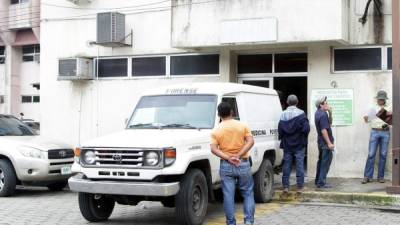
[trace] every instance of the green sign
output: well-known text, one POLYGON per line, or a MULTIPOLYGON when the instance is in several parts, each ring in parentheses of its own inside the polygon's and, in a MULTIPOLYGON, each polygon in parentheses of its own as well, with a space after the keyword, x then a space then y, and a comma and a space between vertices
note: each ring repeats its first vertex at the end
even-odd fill
POLYGON ((312 118, 316 110, 315 104, 316 100, 322 97, 326 96, 329 104, 332 110, 333 126, 348 126, 352 125, 353 121, 353 100, 354 98, 352 89, 316 89, 311 91, 312 118))

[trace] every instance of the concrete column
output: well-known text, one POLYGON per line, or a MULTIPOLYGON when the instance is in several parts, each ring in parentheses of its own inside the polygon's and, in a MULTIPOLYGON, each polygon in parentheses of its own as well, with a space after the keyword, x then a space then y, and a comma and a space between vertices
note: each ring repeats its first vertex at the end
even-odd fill
MULTIPOLYGON (((36 18, 32 20, 33 26, 32 30, 33 30, 34 35, 36 36, 37 40, 40 40, 40 29, 39 24, 40 26, 40 19, 38 18, 36 18)), ((39 10, 40 12, 41 8, 39 6, 41 5, 41 1, 39 0, 31 0, 31 2, 32 12, 37 12, 39 10)), ((38 14, 34 13, 32 15, 32 17, 37 17, 37 15, 38 14)))
POLYGON ((6 97, 5 95, 6 112, 13 115, 18 116, 20 112, 20 98, 21 100, 20 93, 20 66, 22 62, 22 49, 19 47, 14 47, 7 44, 6 51, 6 74, 5 78, 6 84, 6 97))
POLYGON ((234 53, 233 53, 228 49, 222 49, 220 52, 220 69, 221 81, 224 82, 236 82, 236 57, 234 53))

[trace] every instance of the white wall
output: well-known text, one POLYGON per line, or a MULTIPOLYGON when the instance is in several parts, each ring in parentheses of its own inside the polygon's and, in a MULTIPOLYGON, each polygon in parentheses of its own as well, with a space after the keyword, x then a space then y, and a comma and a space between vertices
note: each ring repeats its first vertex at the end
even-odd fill
MULTIPOLYGON (((344 73, 334 74, 330 72, 330 54, 331 50, 329 45, 319 44, 309 46, 309 74, 308 79, 309 89, 308 91, 310 100, 311 89, 328 88, 332 88, 330 84, 332 81, 336 81, 340 89, 354 89, 354 99, 353 126, 334 127, 333 132, 336 139, 335 143, 337 150, 333 163, 331 167, 330 176, 341 177, 363 177, 363 173, 368 153, 368 145, 370 128, 362 119, 367 109, 375 104, 374 98, 379 90, 385 90, 391 95, 391 73, 385 72, 364 72, 344 73)), ((314 121, 309 121, 313 124, 309 139, 308 166, 308 173, 309 177, 315 177, 316 162, 318 158, 317 139, 317 135, 315 130, 314 121)), ((391 172, 391 157, 389 152, 386 166, 388 171, 391 172)), ((311 113, 311 108, 316 106, 314 103, 309 101, 309 112, 311 113)), ((391 177, 390 174, 386 174, 387 179, 391 177)))
MULTIPOLYGON (((36 62, 22 62, 20 65, 20 92, 21 96, 16 96, 14 97, 19 98, 20 103, 22 95, 34 96, 40 96, 40 91, 33 87, 32 84, 40 82, 40 64, 36 62)), ((20 110, 24 115, 24 119, 33 119, 40 122, 40 103, 21 103, 20 110)))
MULTIPOLYGON (((169 10, 156 12, 126 15, 127 28, 134 30, 133 46, 124 48, 110 48, 87 45, 91 41, 96 41, 96 23, 94 15, 85 20, 52 20, 51 18, 89 13, 81 10, 56 9, 44 6, 42 10, 42 18, 45 18, 41 26, 41 135, 60 139, 75 145, 91 138, 123 129, 125 118, 129 117, 142 91, 149 88, 186 82, 203 81, 216 81, 229 80, 229 75, 202 77, 196 76, 185 78, 172 78, 168 77, 139 79, 131 78, 107 78, 84 82, 57 81, 58 63, 59 58, 82 56, 96 57, 97 55, 104 56, 156 54, 166 54, 184 51, 170 47, 171 14, 169 10)), ((120 7, 128 5, 149 4, 150 1, 111 1, 94 1, 88 7, 120 7)), ((223 53, 220 60, 223 65, 229 64, 229 54, 223 53)), ((55 1, 55 4, 66 4, 65 1, 55 1)), ((221 69, 221 71, 231 71, 228 69, 221 69)))
MULTIPOLYGON (((172 40, 173 46, 180 47, 213 46, 218 46, 221 42, 223 22, 229 20, 245 20, 259 18, 269 18, 277 21, 277 25, 259 29, 266 29, 270 33, 276 33, 278 39, 268 42, 272 43, 301 42, 337 40, 348 41, 348 1, 342 0, 331 0, 327 1, 315 0, 300 1, 296 0, 271 0, 267 1, 263 0, 249 0, 245 1, 239 0, 208 1, 198 0, 173 0, 174 4, 178 6, 173 9, 173 19, 172 40)), ((242 32, 239 27, 232 36, 242 32)))

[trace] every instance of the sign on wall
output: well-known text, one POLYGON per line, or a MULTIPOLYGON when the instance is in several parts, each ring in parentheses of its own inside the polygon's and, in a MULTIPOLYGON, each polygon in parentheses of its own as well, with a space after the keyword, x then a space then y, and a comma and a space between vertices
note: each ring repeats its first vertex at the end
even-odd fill
POLYGON ((352 89, 315 89, 311 91, 312 122, 313 120, 316 109, 315 104, 316 100, 322 97, 326 96, 328 103, 332 109, 333 126, 351 126, 353 122, 353 111, 354 97, 352 89))

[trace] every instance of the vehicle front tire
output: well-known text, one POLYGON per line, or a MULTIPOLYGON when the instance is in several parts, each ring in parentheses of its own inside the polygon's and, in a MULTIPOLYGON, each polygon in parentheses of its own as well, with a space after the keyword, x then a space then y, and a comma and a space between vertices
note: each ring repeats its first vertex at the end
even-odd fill
POLYGON ((115 205, 115 201, 111 198, 104 195, 100 195, 87 193, 79 193, 78 199, 79 203, 79 207, 82 215, 85 219, 91 222, 98 222, 107 220, 111 215, 113 211, 115 205))
POLYGON ((175 196, 176 214, 177 221, 179 225, 198 225, 203 224, 204 219, 207 211, 208 201, 208 195, 207 182, 206 178, 204 174, 201 170, 197 169, 191 169, 186 173, 181 181, 179 193, 175 196))
POLYGON ((269 159, 264 159, 259 169, 255 175, 254 176, 254 193, 255 201, 258 203, 266 203, 271 201, 273 197, 274 191, 274 173, 272 164, 269 159))
POLYGON ((0 197, 7 197, 13 195, 15 191, 17 180, 17 179, 13 165, 9 161, 4 159, 0 159, 0 197))
POLYGON ((61 191, 67 186, 68 182, 69 181, 61 181, 59 182, 58 182, 47 185, 47 188, 51 191, 61 191))

